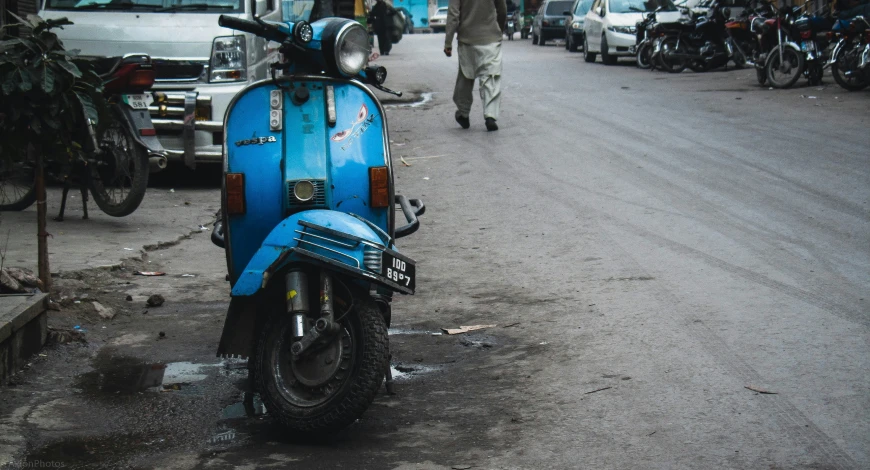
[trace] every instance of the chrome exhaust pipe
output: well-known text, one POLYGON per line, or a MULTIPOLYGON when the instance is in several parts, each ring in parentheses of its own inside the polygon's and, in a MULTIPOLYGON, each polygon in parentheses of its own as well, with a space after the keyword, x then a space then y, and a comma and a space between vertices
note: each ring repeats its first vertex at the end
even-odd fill
POLYGON ((167 166, 167 159, 165 155, 155 154, 151 154, 149 157, 149 164, 150 172, 153 173, 158 172, 164 170, 167 166))

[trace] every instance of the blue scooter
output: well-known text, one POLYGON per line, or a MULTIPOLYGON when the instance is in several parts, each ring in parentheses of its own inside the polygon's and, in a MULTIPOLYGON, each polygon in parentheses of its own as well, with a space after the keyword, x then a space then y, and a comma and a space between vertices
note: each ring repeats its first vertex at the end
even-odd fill
POLYGON ((225 116, 224 171, 222 218, 213 231, 212 241, 225 248, 232 295, 217 355, 247 357, 252 382, 270 414, 292 430, 309 433, 335 432, 358 419, 371 403, 385 377, 391 392, 388 334, 393 293, 414 294, 416 283, 415 261, 397 252, 395 241, 416 231, 425 208, 421 201, 395 194, 385 113, 378 99, 364 84, 397 94, 383 87, 387 69, 367 65, 371 50, 367 31, 356 21, 337 18, 276 24, 221 15, 219 25, 279 42, 282 61, 272 65, 272 78, 250 85, 234 98, 225 116), (397 229, 395 218, 397 204, 407 222, 397 229))

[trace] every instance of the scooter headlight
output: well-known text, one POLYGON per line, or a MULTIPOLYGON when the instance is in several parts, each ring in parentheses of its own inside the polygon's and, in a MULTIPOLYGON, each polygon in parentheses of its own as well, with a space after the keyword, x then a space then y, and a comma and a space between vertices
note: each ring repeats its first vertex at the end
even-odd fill
POLYGON ((351 22, 340 32, 336 40, 335 47, 335 58, 339 71, 346 76, 356 76, 366 65, 371 52, 371 47, 369 44, 369 37, 366 31, 359 23, 351 22))

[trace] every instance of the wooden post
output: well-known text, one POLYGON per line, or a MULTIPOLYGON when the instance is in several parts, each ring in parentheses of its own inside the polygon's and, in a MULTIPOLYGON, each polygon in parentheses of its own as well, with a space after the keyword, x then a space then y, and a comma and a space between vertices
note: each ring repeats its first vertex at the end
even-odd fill
POLYGON ((29 157, 36 161, 36 188, 37 210, 38 264, 39 277, 43 284, 46 293, 51 293, 51 281, 47 243, 48 234, 46 230, 47 209, 46 206, 46 193, 43 156, 41 150, 35 148, 32 144, 28 146, 29 157))

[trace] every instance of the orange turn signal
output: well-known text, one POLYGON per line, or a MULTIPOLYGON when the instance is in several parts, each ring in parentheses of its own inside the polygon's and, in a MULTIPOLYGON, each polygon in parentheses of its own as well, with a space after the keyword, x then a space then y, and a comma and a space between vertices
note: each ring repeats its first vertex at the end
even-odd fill
POLYGON ((383 208, 390 207, 389 194, 389 169, 384 165, 383 167, 369 167, 370 185, 370 206, 374 208, 383 208))
POLYGON ((228 215, 236 215, 245 213, 245 190, 244 173, 226 173, 226 179, 225 186, 227 201, 227 205, 226 207, 228 215))

